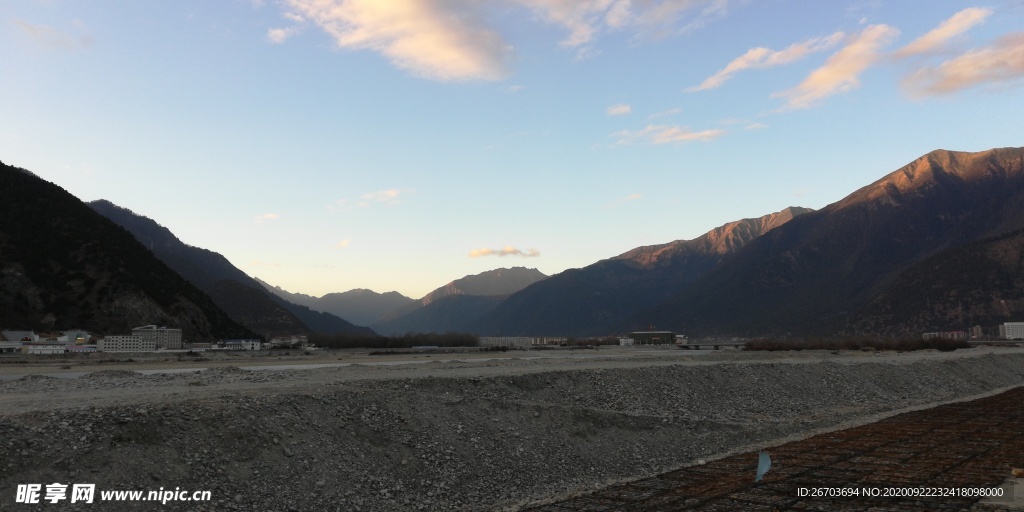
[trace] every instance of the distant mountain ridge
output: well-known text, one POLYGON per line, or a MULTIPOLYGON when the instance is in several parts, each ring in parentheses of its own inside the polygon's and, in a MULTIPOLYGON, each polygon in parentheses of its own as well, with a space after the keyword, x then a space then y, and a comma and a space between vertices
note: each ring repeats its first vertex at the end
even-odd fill
POLYGON ((319 332, 334 333, 338 332, 369 333, 369 329, 356 326, 342 319, 292 303, 268 293, 262 286, 218 253, 185 244, 170 231, 153 220, 104 200, 89 202, 91 208, 126 229, 161 260, 192 283, 209 294, 217 304, 240 323, 266 336, 319 332))
POLYGON ((253 278, 260 284, 273 294, 316 311, 326 312, 349 320, 359 325, 371 325, 377 322, 387 313, 401 307, 415 301, 395 291, 380 293, 366 289, 355 289, 344 292, 329 293, 319 297, 298 293, 289 292, 278 286, 274 286, 259 279, 253 278))
POLYGON ((465 331, 471 328, 478 317, 500 303, 505 297, 530 285, 544 280, 548 277, 535 268, 513 267, 492 270, 454 280, 434 290, 418 300, 388 313, 379 321, 371 326, 380 333, 401 334, 407 332, 432 332, 465 331))
POLYGON ((640 247, 580 269, 571 269, 534 284, 513 295, 480 318, 473 326, 475 332, 497 335, 573 336, 606 335, 642 327, 640 324, 629 325, 633 315, 670 297, 717 266, 722 260, 748 243, 767 232, 813 210, 799 207, 790 207, 781 211, 757 218, 730 222, 691 240, 679 240, 665 244, 640 247))
POLYGON ((187 341, 254 336, 253 332, 232 320, 210 297, 163 263, 126 231, 96 212, 60 187, 45 181, 25 170, 0 163, 0 188, 5 198, 0 204, 0 325, 19 328, 44 329, 82 328, 104 334, 128 334, 133 326, 157 324, 181 328, 187 341))

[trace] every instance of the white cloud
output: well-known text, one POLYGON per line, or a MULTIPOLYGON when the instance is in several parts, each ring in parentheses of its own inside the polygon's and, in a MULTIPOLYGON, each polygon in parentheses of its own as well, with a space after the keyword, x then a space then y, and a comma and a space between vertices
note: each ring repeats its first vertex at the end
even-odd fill
POLYGON ((757 68, 768 68, 793 62, 813 53, 829 49, 841 42, 845 35, 840 31, 829 36, 815 38, 791 45, 783 50, 777 51, 762 47, 752 48, 743 55, 733 60, 721 70, 704 80, 700 85, 687 89, 689 91, 699 91, 712 89, 720 86, 730 79, 734 74, 746 69, 757 68))
POLYGON ((335 244, 335 248, 343 248, 348 247, 350 243, 350 239, 344 239, 335 244))
POLYGON ((293 14, 318 26, 330 35, 338 46, 344 48, 372 50, 385 55, 395 66, 426 78, 443 81, 462 80, 497 80, 507 75, 511 49, 497 33, 485 26, 478 11, 479 3, 468 0, 286 0, 293 14))
POLYGON ((267 30, 267 39, 276 44, 283 43, 297 31, 297 29, 293 27, 291 28, 276 28, 267 30))
POLYGON ((920 69, 902 81, 904 86, 913 96, 948 94, 972 87, 987 84, 1006 86, 1012 86, 1024 83, 1024 31, 1003 36, 991 45, 970 51, 943 63, 937 67, 920 69))
POLYGON ((769 127, 769 125, 763 123, 755 122, 756 123, 751 123, 745 126, 744 129, 747 130, 753 130, 764 129, 769 127))
POLYGON ((529 249, 525 251, 510 246, 506 246, 501 249, 496 249, 484 248, 471 250, 469 253, 469 258, 475 258, 487 256, 497 256, 501 257, 508 256, 535 257, 541 256, 537 249, 529 249))
POLYGON ((631 113, 631 106, 628 104, 616 104, 608 107, 606 111, 607 115, 612 116, 616 116, 627 115, 631 113))
POLYGON ((981 23, 993 13, 992 9, 975 7, 962 10, 943 22, 937 27, 895 52, 894 56, 901 58, 924 54, 929 54, 941 49, 948 40, 964 33, 974 26, 981 23))
POLYGON ((258 224, 279 219, 280 215, 276 213, 267 213, 254 217, 255 222, 258 224))
POLYGON ((653 144, 682 143, 696 141, 711 141, 726 133, 725 130, 718 129, 706 130, 694 132, 689 127, 681 126, 655 125, 649 125, 642 130, 636 131, 625 130, 611 134, 618 138, 617 145, 631 144, 636 141, 642 141, 653 144))
POLYGON ((859 85, 859 75, 878 60, 880 51, 891 43, 900 32, 895 28, 882 24, 869 26, 851 38, 845 46, 829 57, 824 65, 810 73, 801 84, 792 89, 774 94, 773 97, 787 98, 785 109, 798 109, 816 106, 825 98, 836 94, 848 92, 859 85))

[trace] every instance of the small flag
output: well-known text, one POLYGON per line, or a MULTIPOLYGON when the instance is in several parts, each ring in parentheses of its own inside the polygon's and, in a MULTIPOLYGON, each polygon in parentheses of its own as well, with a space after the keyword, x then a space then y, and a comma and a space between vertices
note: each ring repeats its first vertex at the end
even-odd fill
POLYGON ((759 454, 759 459, 755 482, 761 481, 764 475, 770 470, 772 462, 770 456, 766 452, 762 451, 759 454))

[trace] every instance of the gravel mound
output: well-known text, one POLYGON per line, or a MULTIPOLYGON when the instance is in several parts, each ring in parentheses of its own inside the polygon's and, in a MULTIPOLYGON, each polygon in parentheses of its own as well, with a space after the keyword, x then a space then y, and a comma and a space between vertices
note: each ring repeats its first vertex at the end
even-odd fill
MULTIPOLYGON (((423 378, 383 378, 343 382, 274 394, 227 393, 201 399, 142 405, 135 404, 0 417, 0 488, 13 489, 20 483, 95 483, 98 490, 175 488, 212 491, 213 503, 168 508, 194 510, 344 510, 367 511, 422 510, 514 510, 523 504, 580 491, 611 482, 659 473, 751 445, 768 446, 782 438, 805 434, 900 409, 973 396, 1024 383, 1024 353, 900 362, 747 362, 539 372, 502 376, 446 377, 444 370, 423 378)), ((260 372, 223 368, 173 378, 189 382, 245 382, 250 378, 288 379, 289 372, 260 372)), ((137 510, 138 503, 103 503, 103 510, 137 510)), ((157 382, 138 375, 123 382, 157 382)))

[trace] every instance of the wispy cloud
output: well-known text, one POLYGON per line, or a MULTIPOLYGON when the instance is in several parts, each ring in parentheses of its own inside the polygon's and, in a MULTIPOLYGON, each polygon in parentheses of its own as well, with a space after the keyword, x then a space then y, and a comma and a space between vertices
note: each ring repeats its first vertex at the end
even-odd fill
POLYGON ((405 0, 286 0, 290 16, 313 23, 331 36, 339 47, 375 51, 384 55, 397 67, 426 78, 443 81, 464 80, 496 80, 507 76, 512 49, 496 32, 488 28, 483 21, 478 3, 467 0, 437 1, 405 0))
POLYGON ((469 258, 476 258, 488 256, 497 256, 502 257, 509 256, 532 257, 536 257, 540 256, 540 252, 536 249, 529 249, 525 251, 510 246, 506 246, 501 249, 496 249, 484 248, 471 250, 469 253, 469 258))
POLYGON ((950 18, 942 22, 939 26, 896 51, 893 55, 898 58, 902 58, 924 54, 930 54, 942 49, 947 41, 966 32, 971 28, 981 23, 993 13, 992 9, 972 7, 959 11, 950 18))
MULTIPOLYGON (((75 35, 52 26, 41 24, 34 24, 17 18, 14 23, 21 31, 25 35, 36 45, 43 48, 54 50, 84 48, 90 46, 93 42, 93 38, 87 34, 75 35)), ((79 32, 85 32, 85 25, 77 20, 72 23, 79 32)))
POLYGON ((298 29, 294 27, 290 27, 288 28, 275 28, 267 30, 267 39, 275 44, 279 44, 285 42, 290 37, 296 33, 298 29))
POLYGON ((769 125, 763 123, 755 122, 756 123, 751 123, 744 126, 744 130, 754 130, 765 129, 769 127, 769 125))
POLYGON ((663 117, 669 117, 677 114, 682 112, 682 108, 673 108, 657 112, 648 116, 646 119, 651 120, 663 117))
POLYGON ((612 116, 618 116, 627 115, 631 113, 631 106, 628 104, 618 104, 609 106, 606 110, 607 115, 612 116))
POLYGON ((800 109, 813 107, 829 96, 850 91, 859 85, 859 76, 879 59, 880 51, 891 43, 899 33, 898 29, 882 24, 869 26, 855 36, 841 49, 829 57, 824 65, 810 73, 801 84, 792 89, 774 94, 773 97, 787 98, 785 109, 800 109))
POLYGON ((349 246, 350 244, 350 239, 343 239, 335 244, 334 248, 345 248, 349 246))
POLYGON ((258 215, 254 217, 254 221, 258 224, 262 223, 276 220, 280 218, 280 215, 276 213, 265 213, 267 214, 258 215))
POLYGON ((692 92, 712 89, 720 86, 733 77, 734 74, 747 69, 758 68, 768 68, 794 62, 810 54, 832 48, 841 42, 845 36, 841 31, 828 36, 815 38, 791 45, 783 50, 775 51, 768 48, 760 47, 750 49, 743 55, 733 60, 721 70, 704 80, 700 85, 687 89, 692 92))
MULTIPOLYGON (((536 20, 565 28, 569 34, 559 43, 564 47, 575 49, 579 59, 600 53, 592 45, 601 31, 633 28, 639 37, 692 31, 728 13, 728 0, 502 0, 487 2, 470 0, 280 0, 285 7, 284 16, 299 26, 311 23, 331 36, 338 47, 379 52, 398 67, 425 78, 442 81, 475 80, 496 80, 508 76, 515 50, 486 20, 511 13, 507 6, 520 6, 531 12, 536 20)), ((293 28, 275 28, 267 32, 269 41, 280 43, 293 34, 293 28)))
POLYGON ((631 144, 638 141, 654 144, 683 143, 697 141, 711 141, 725 134, 726 130, 716 129, 694 131, 685 126, 653 125, 649 125, 643 129, 636 131, 624 130, 611 134, 619 140, 615 143, 619 145, 631 144))
POLYGON ((396 204, 401 202, 401 197, 412 192, 410 189, 387 189, 363 194, 360 198, 362 201, 358 204, 361 206, 368 206, 373 203, 390 204, 396 204))
POLYGON ((904 79, 903 86, 913 96, 948 94, 980 85, 1011 86, 1024 84, 1024 31, 1005 35, 988 46, 969 51, 955 58, 945 61, 937 67, 923 68, 904 79))

